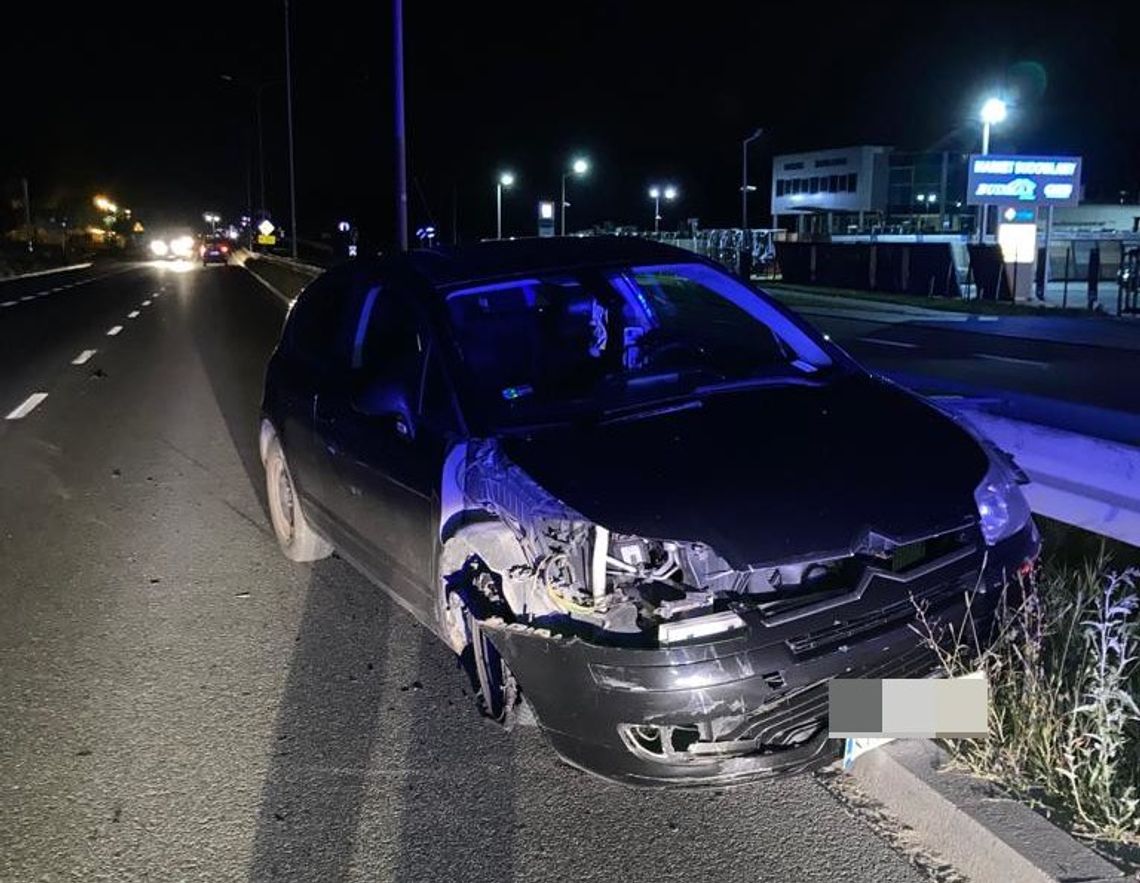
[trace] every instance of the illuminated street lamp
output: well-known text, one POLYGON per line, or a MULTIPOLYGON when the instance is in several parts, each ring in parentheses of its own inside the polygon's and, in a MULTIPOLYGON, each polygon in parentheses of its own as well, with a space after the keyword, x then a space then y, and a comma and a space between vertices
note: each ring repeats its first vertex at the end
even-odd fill
POLYGON ((654 200, 655 205, 654 228, 655 235, 659 232, 659 223, 661 219, 660 208, 660 202, 663 197, 667 201, 671 201, 675 199, 677 195, 677 191, 674 186, 668 185, 663 188, 655 185, 650 188, 648 192, 650 198, 654 200))
MULTIPOLYGON (((1002 122, 1007 118, 1008 110, 1006 102, 999 97, 990 97, 982 104, 979 115, 983 125, 981 155, 989 154, 991 126, 1002 122)), ((988 217, 988 208, 985 204, 979 207, 980 212, 979 235, 979 242, 984 242, 988 217)))
POLYGON ((980 117, 983 124, 982 155, 989 154, 990 132, 991 126, 1002 122, 1007 118, 1008 109, 1005 101, 996 97, 991 97, 984 102, 981 108, 980 117))
POLYGON ((217 213, 209 212, 205 212, 203 215, 204 222, 211 224, 212 233, 216 236, 217 228, 217 224, 221 221, 221 217, 217 213))
POLYGON ((516 182, 513 174, 509 172, 503 172, 499 177, 496 187, 496 239, 502 239, 502 192, 504 188, 509 188, 516 182))
POLYGON ((566 200, 566 182, 571 173, 580 177, 586 174, 589 169, 589 164, 587 160, 583 158, 576 158, 571 165, 571 170, 562 174, 561 179, 561 235, 566 236, 566 208, 568 204, 566 200))
POLYGON ((100 210, 112 214, 117 213, 118 209, 117 205, 110 200, 106 196, 98 195, 93 199, 94 205, 100 210))

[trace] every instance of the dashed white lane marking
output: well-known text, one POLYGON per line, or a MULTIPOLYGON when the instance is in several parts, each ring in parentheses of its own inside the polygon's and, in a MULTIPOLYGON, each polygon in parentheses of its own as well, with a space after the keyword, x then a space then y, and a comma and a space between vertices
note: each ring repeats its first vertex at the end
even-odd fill
POLYGON ((94 349, 86 349, 79 354, 71 363, 73 365, 81 365, 88 361, 97 351, 94 349))
POLYGON ((984 353, 973 353, 974 357, 989 360, 1029 366, 1041 368, 1049 368, 1049 363, 1041 361, 984 353))
POLYGON ((49 396, 44 392, 38 392, 31 395, 23 402, 13 410, 6 415, 6 420, 16 420, 24 418, 49 396))
POLYGON ((134 310, 128 313, 128 318, 131 319, 137 318, 140 314, 139 310, 134 310))
POLYGON ((859 340, 869 343, 880 345, 900 348, 913 349, 918 348, 918 344, 891 340, 873 337, 860 337, 859 340))
POLYGON ((20 298, 21 301, 30 301, 36 296, 34 295, 25 295, 20 298))
POLYGON ((63 290, 64 286, 62 286, 51 289, 51 293, 55 293, 63 290))
POLYGON ((141 306, 144 307, 151 305, 151 300, 148 299, 141 302, 141 306))
POLYGON ((0 304, 0 307, 8 307, 15 306, 18 302, 14 300, 10 300, 0 304))
POLYGON ((107 332, 107 336, 114 336, 119 334, 122 330, 124 326, 118 325, 111 327, 107 332))

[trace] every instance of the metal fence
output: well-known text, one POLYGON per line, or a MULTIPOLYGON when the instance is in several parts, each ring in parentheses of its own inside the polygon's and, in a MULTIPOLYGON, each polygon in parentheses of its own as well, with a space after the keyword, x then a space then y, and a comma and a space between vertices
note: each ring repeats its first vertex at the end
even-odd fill
POLYGON ((724 228, 699 230, 694 233, 681 233, 673 232, 640 234, 645 238, 684 248, 721 263, 737 272, 741 267, 742 254, 747 254, 752 275, 771 276, 777 272, 775 242, 784 238, 785 232, 781 230, 759 229, 724 228))

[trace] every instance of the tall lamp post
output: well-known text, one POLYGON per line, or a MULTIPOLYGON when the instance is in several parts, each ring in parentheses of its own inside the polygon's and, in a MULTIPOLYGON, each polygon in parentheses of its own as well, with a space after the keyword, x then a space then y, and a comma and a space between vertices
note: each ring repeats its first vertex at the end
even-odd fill
POLYGON ((397 213, 397 239, 401 251, 407 251, 409 246, 408 223, 407 167, 404 66, 403 0, 393 0, 394 76, 394 118, 395 126, 397 213))
POLYGON ((742 230, 748 230, 748 194, 749 190, 748 179, 748 147, 750 143, 760 137, 763 133, 763 128, 757 128, 753 133, 742 141, 742 179, 741 188, 742 210, 742 230))
POLYGON ((287 98, 288 149, 289 163, 290 195, 290 230, 291 252, 292 257, 295 261, 298 256, 297 240, 299 231, 297 218, 296 203, 293 111, 291 66, 289 2, 284 0, 286 90, 287 98))
MULTIPOLYGON (((981 154, 985 155, 989 154, 991 126, 1002 122, 1007 118, 1008 110, 1005 100, 995 97, 991 97, 984 102, 980 111, 980 118, 983 124, 981 154)), ((979 207, 980 212, 979 233, 979 243, 984 242, 988 220, 988 206, 984 204, 979 207)))
POLYGON ((567 179, 571 174, 581 176, 587 173, 589 169, 589 162, 583 158, 578 158, 573 161, 570 171, 564 172, 561 177, 561 194, 560 235, 566 236, 566 209, 568 205, 566 198, 566 183, 567 179))
POLYGON ((255 211, 253 206, 249 207, 251 216, 263 215, 267 212, 266 198, 264 145, 262 115, 262 93, 267 86, 277 83, 280 79, 273 79, 256 83, 251 83, 237 78, 229 74, 221 74, 220 79, 230 83, 248 88, 253 96, 257 143, 260 204, 255 211))
POLYGON ((660 206, 660 202, 663 197, 667 201, 671 201, 675 199, 677 195, 677 190, 673 185, 668 185, 663 188, 658 186, 652 186, 648 192, 650 198, 654 200, 655 207, 654 220, 654 233, 659 234, 659 223, 661 219, 660 206))
POLYGON ((513 174, 509 172, 504 172, 499 177, 496 187, 496 238, 502 240, 502 193, 504 188, 509 188, 516 182, 513 174))

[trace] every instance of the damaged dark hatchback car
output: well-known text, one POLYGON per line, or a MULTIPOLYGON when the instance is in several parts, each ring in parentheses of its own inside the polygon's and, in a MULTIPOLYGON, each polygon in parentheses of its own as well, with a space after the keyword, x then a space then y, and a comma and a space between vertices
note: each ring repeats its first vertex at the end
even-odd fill
POLYGON ((271 519, 283 551, 294 560, 316 560, 336 550, 460 654, 476 685, 482 713, 506 726, 531 715, 563 760, 605 777, 644 786, 718 782, 810 768, 835 756, 827 731, 827 682, 834 677, 922 677, 933 673, 935 658, 914 627, 919 607, 931 622, 991 617, 1010 577, 1032 565, 1040 544, 1012 461, 930 404, 859 367, 843 351, 772 299, 692 253, 635 239, 598 238, 500 242, 354 262, 321 275, 297 298, 267 371, 260 435, 271 519))

